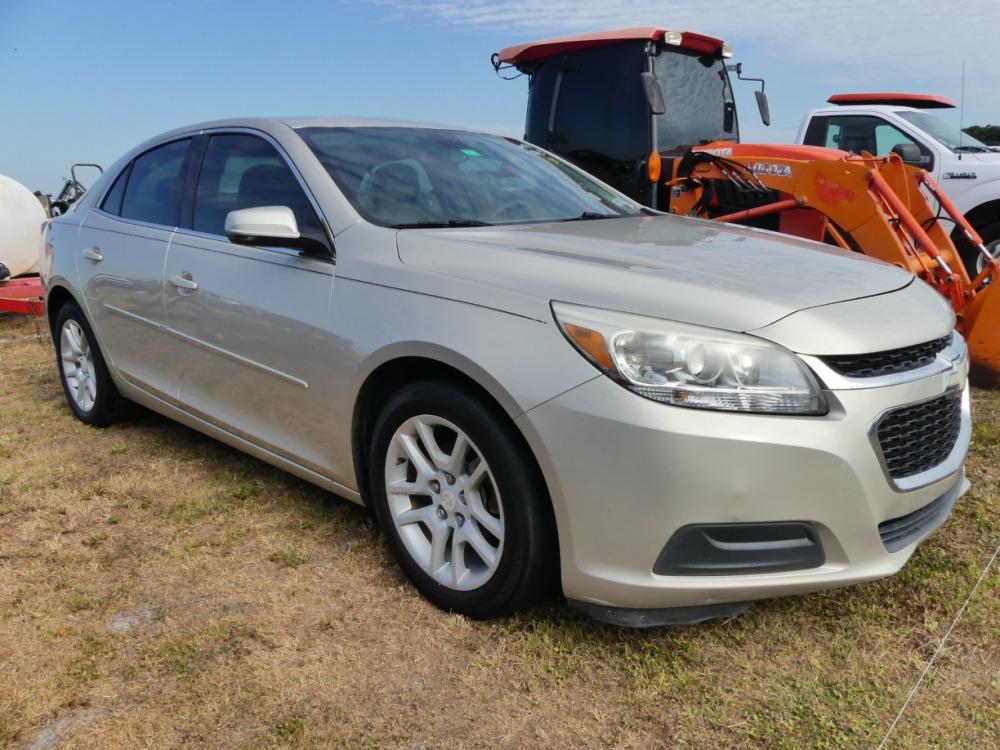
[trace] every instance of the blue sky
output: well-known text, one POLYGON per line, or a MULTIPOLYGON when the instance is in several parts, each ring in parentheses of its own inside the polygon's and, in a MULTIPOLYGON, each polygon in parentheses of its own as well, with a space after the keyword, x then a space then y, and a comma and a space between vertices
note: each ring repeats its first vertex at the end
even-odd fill
POLYGON ((960 0, 946 4, 931 0, 838 0, 803 2, 664 0, 299 0, 293 3, 222 0, 48 0, 0 0, 0 171, 35 189, 55 192, 74 161, 111 162, 131 146, 159 132, 191 122, 235 115, 351 114, 458 123, 516 135, 522 131, 526 81, 499 81, 488 64, 490 54, 505 46, 546 36, 643 24, 695 30, 720 36, 733 44, 749 75, 767 77, 774 127, 759 127, 751 84, 736 84, 745 140, 776 141, 792 139, 803 115, 835 91, 913 89, 959 97, 962 62, 967 62, 966 123, 1000 123, 1000 76, 992 50, 1000 23, 1000 4, 993 0, 960 0))

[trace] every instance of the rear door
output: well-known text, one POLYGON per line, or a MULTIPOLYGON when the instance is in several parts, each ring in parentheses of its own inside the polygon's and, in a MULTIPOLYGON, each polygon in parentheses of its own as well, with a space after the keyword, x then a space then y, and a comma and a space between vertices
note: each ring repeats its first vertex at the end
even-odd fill
POLYGON ((165 269, 166 324, 173 335, 176 360, 182 363, 179 386, 179 401, 197 416, 320 473, 330 474, 331 436, 345 426, 330 424, 330 363, 337 354, 327 329, 334 272, 333 257, 308 257, 293 249, 232 244, 224 234, 225 217, 230 211, 258 206, 287 205, 295 213, 300 232, 330 244, 326 231, 301 181, 274 143, 260 135, 246 132, 219 132, 207 137, 190 208, 190 218, 172 241, 165 269))
POLYGON ((78 271, 86 305, 105 354, 124 378, 159 395, 171 395, 175 379, 168 355, 169 346, 162 328, 164 319, 163 268, 169 242, 179 222, 182 187, 189 160, 191 139, 180 139, 156 147, 136 157, 117 177, 102 201, 86 215, 78 240, 78 271))

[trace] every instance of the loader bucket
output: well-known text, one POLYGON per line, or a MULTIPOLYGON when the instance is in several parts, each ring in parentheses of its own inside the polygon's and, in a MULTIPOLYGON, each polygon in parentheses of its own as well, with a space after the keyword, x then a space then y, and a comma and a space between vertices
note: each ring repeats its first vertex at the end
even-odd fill
POLYGON ((967 340, 973 367, 972 372, 975 379, 985 384, 1000 385, 1000 285, 993 283, 980 289, 971 302, 961 311, 957 327, 967 340))

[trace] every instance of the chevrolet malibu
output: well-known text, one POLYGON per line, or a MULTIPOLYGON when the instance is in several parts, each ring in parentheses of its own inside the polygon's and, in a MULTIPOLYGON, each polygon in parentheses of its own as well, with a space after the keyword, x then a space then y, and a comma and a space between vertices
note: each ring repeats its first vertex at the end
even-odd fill
POLYGON ((444 127, 343 119, 243 119, 194 125, 151 139, 122 157, 69 213, 48 223, 42 242, 42 271, 58 367, 70 408, 87 425, 108 425, 125 399, 137 402, 373 510, 394 555, 417 589, 438 606, 476 618, 498 617, 529 605, 558 585, 573 606, 603 621, 635 626, 689 622, 738 613, 756 599, 807 592, 886 576, 898 571, 969 486, 962 468, 970 437, 966 347, 946 302, 906 271, 824 246, 769 233, 652 213, 548 153, 514 139, 444 127))

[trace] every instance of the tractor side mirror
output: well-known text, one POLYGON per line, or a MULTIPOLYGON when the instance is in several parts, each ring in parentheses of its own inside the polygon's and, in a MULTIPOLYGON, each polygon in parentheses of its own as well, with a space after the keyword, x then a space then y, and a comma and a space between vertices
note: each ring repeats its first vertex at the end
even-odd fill
POLYGON ((736 63, 738 64, 725 66, 727 70, 736 72, 738 79, 742 81, 755 82, 760 83, 761 87, 755 94, 761 119, 765 126, 770 126, 771 122, 768 100, 765 91, 766 84, 764 79, 758 78, 744 77, 742 73, 743 69, 742 63, 736 63))
POLYGON ((755 94, 760 115, 762 121, 765 126, 770 126, 771 122, 768 99, 766 93, 762 90, 757 90, 755 94))
POLYGON ((662 88, 658 79, 654 73, 648 71, 641 73, 642 83, 646 98, 651 112, 655 115, 663 115, 666 111, 666 107, 662 88))

